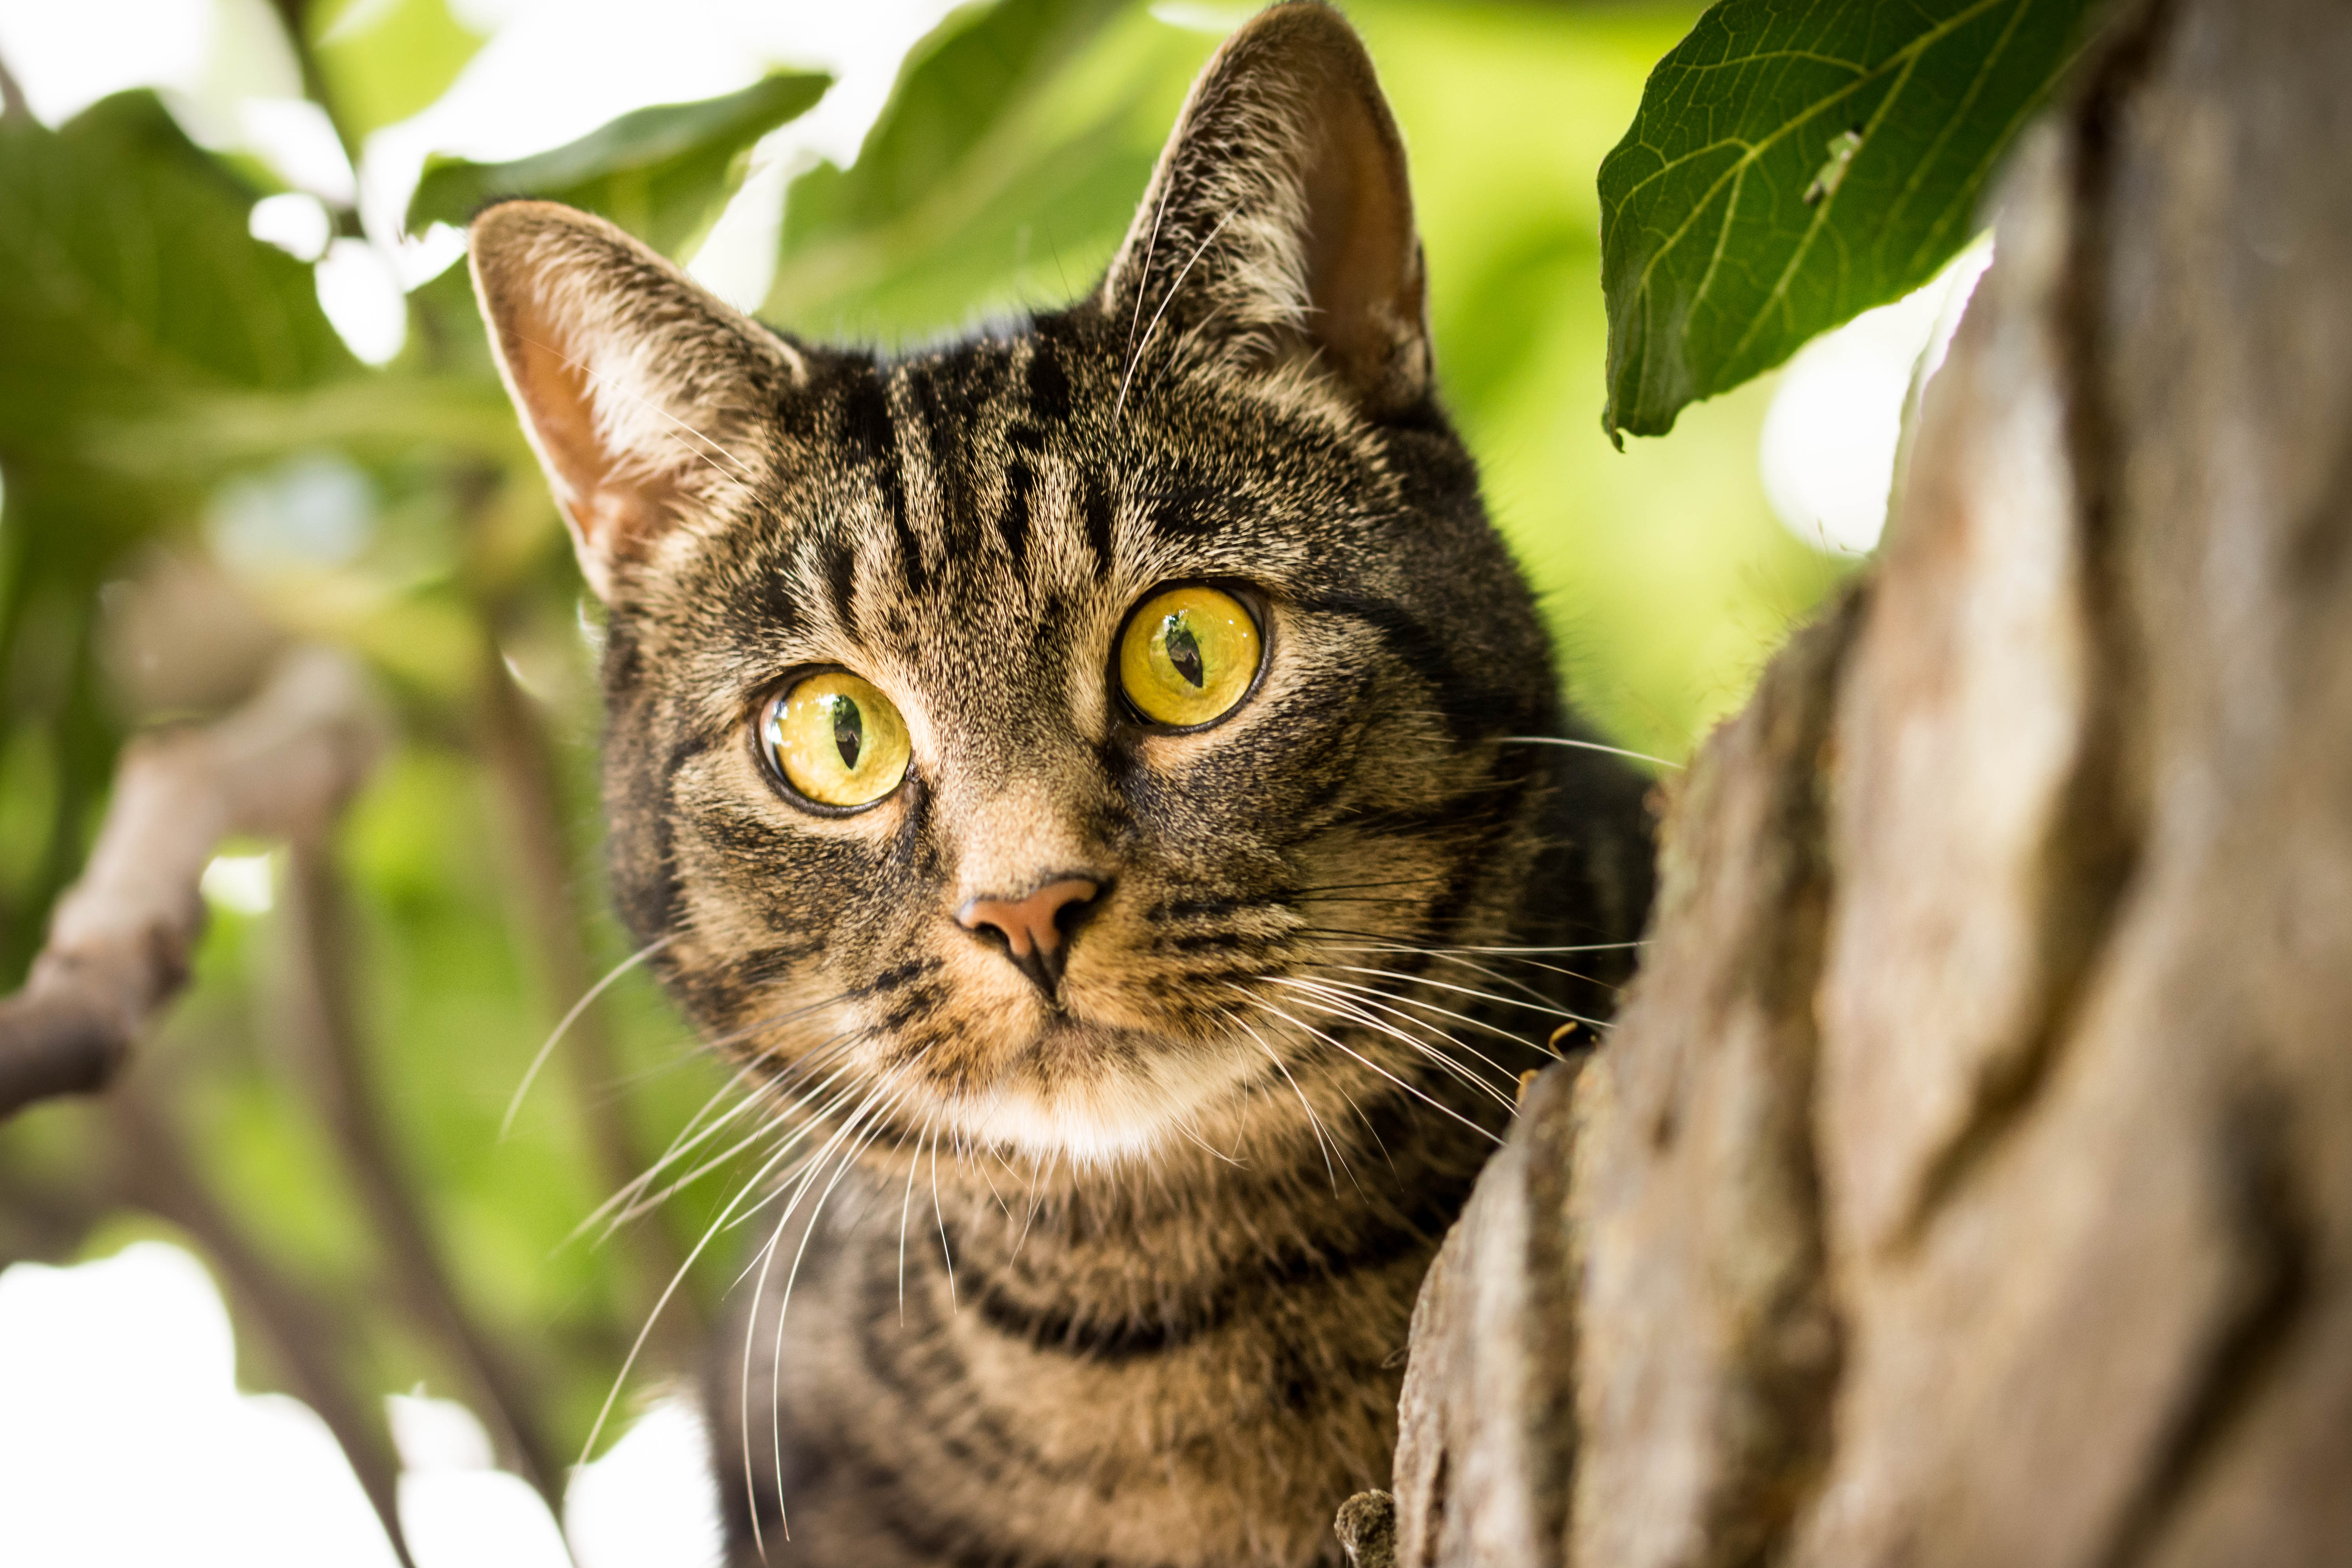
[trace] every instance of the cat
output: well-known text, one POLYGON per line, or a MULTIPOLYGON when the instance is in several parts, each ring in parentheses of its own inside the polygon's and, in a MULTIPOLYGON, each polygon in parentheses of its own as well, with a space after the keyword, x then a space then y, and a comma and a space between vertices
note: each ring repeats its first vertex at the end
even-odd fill
POLYGON ((1652 888, 1644 780, 1570 729, 1533 597, 1482 510, 1474 463, 1438 403, 1403 146, 1361 42, 1335 10, 1289 0, 1234 32, 1203 69, 1103 282, 1070 307, 898 358, 807 343, 751 322, 607 223, 545 202, 494 205, 471 227, 472 271, 505 379, 607 613, 605 795, 615 900, 674 997, 740 1073, 768 1130, 746 1299, 713 1352, 708 1408, 733 1561, 836 1564, 1292 1564, 1337 1561, 1333 1512, 1353 1491, 1386 1485, 1408 1321, 1419 1282, 1561 1014, 1600 1019, 1627 973, 1652 888))

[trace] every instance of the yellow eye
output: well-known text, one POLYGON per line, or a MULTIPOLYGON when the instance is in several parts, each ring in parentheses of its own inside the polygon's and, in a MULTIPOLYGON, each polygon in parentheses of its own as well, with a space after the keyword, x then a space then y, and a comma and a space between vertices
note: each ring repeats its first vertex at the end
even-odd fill
POLYGON ((1234 596, 1204 586, 1173 587, 1151 597, 1131 616, 1120 643, 1118 671, 1127 699, 1150 721, 1180 728, 1205 725, 1230 711, 1247 693, 1256 675, 1263 649, 1259 631, 1248 610, 1234 596))
POLYGON ((793 787, 810 801, 833 807, 858 807, 877 801, 898 787, 908 767, 911 745, 902 719, 893 704, 867 681, 845 672, 831 671, 802 679, 768 706, 761 734, 773 762, 793 787))

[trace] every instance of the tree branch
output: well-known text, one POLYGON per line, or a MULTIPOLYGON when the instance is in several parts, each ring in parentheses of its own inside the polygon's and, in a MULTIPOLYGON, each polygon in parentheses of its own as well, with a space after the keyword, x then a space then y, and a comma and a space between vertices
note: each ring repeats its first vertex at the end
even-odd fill
POLYGON ((103 1089, 122 1065, 147 1020, 185 984, 188 957, 204 924, 200 876, 221 840, 234 835, 281 837, 313 831, 331 818, 371 770, 383 747, 383 721, 357 667, 341 655, 313 647, 292 654, 247 706, 215 724, 142 737, 124 749, 103 829, 82 876, 58 901, 46 943, 22 992, 0 1001, 0 1119, 42 1098, 103 1089))
POLYGON ((359 1035, 350 981, 347 912, 323 840, 315 831, 294 839, 288 929, 296 948, 291 1014, 307 1091, 366 1208, 409 1317, 453 1359, 509 1466, 553 1500, 560 1500, 561 1472, 538 1421, 530 1380, 467 1308, 394 1151, 359 1035))
POLYGON ((340 1444, 401 1560, 409 1561, 396 1507, 398 1463, 380 1409, 354 1393, 343 1372, 350 1363, 350 1347, 334 1311, 277 1268, 211 1190, 171 1125, 132 1088, 110 1098, 122 1197, 186 1231, 216 1267, 242 1316, 262 1333, 286 1388, 318 1414, 340 1444))
POLYGON ((28 105, 18 82, 7 67, 4 58, 0 58, 0 119, 12 120, 23 120, 31 118, 28 105))
MULTIPOLYGON (((482 752, 504 798, 510 843, 541 971, 558 1005, 590 993, 595 980, 562 828, 563 810, 551 738, 498 652, 492 623, 486 626, 482 752)), ((570 1080, 577 1110, 588 1131, 598 1174, 608 1191, 617 1191, 636 1179, 647 1164, 614 1089, 620 1077, 618 1053, 601 1005, 592 1004, 573 1020, 563 1043, 571 1060, 570 1080)), ((627 1299, 636 1312, 649 1314, 683 1258, 656 1214, 627 1228, 627 1299)), ((665 1352, 679 1364, 690 1363, 701 1338, 694 1302, 682 1291, 665 1307, 655 1331, 665 1352)))

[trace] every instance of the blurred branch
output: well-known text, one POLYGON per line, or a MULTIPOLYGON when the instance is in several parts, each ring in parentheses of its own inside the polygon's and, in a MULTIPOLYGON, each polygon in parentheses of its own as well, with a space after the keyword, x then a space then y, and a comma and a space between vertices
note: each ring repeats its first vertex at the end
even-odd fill
POLYGON ((14 120, 30 119, 30 111, 19 84, 8 68, 4 58, 0 58, 0 118, 14 120))
MULTIPOLYGON (((562 829, 564 811, 550 736, 531 701, 511 677, 490 629, 486 627, 482 746, 503 800, 522 893, 540 963, 553 994, 563 1002, 588 994, 596 979, 572 883, 570 858, 562 829)), ((587 1129, 600 1179, 609 1192, 626 1187, 646 1169, 645 1152, 636 1146, 619 1089, 618 1057, 601 1004, 590 1004, 572 1023, 563 1040, 578 1112, 587 1129)), ((628 1228, 629 1305, 641 1314, 651 1314, 666 1284, 684 1261, 656 1215, 628 1228)), ((679 1363, 691 1361, 700 1336, 693 1305, 683 1291, 664 1308, 656 1333, 679 1363)))
POLYGON ((48 1096, 97 1091, 112 1079, 149 1017, 186 983, 188 955, 204 923, 198 880, 219 842, 231 835, 278 837, 314 831, 331 818, 370 770, 381 748, 381 720, 356 667, 341 655, 312 648, 291 655, 247 706, 215 724, 143 737, 124 749, 104 826, 82 876, 58 902, 47 941, 22 991, 0 1002, 0 1118, 48 1096))
POLYGON ((103 1205, 84 1185, 28 1179, 0 1164, 0 1268, 22 1260, 56 1261, 70 1258, 103 1215, 103 1205))
POLYGON ((110 1098, 123 1198, 187 1231, 220 1271, 241 1316, 261 1331, 289 1391, 317 1413, 340 1444, 396 1552, 408 1562, 396 1506, 397 1459, 382 1415, 353 1392, 343 1373, 352 1359, 340 1315, 277 1269, 212 1192, 172 1127, 133 1087, 110 1098))
MULTIPOLYGON (((347 157, 355 168, 359 161, 359 142, 343 118, 319 64, 307 23, 310 0, 272 0, 298 67, 304 95, 326 114, 347 157)), ((346 209, 337 214, 337 233, 354 237, 362 234, 355 211, 346 209)))
POLYGON ((523 1374, 467 1310, 394 1150, 358 1032, 350 976, 347 910, 322 834, 313 831, 294 839, 288 928, 294 944, 293 1032, 309 1092, 387 1254, 386 1264, 407 1313, 455 1362, 510 1467, 553 1500, 561 1469, 553 1464, 523 1374))

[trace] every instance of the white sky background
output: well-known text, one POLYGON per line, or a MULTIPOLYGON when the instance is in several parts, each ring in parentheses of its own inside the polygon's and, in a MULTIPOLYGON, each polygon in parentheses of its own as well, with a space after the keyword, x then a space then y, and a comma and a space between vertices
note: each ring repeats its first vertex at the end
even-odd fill
MULTIPOLYGON (((562 145, 635 109, 704 99, 742 89, 779 67, 819 67, 837 79, 822 101, 755 148, 749 177, 688 268, 718 294, 746 309, 760 303, 772 277, 785 187, 793 174, 822 158, 848 164, 885 103, 906 50, 954 9, 959 0, 448 0, 454 15, 488 40, 441 99, 410 120, 371 133, 353 169, 320 110, 300 98, 299 67, 266 0, 0 0, 0 47, 37 117, 54 126, 113 90, 154 85, 198 142, 255 153, 297 190, 257 208, 255 233, 318 263, 321 306, 361 359, 381 364, 398 352, 407 330, 401 293, 434 277, 462 254, 462 237, 444 226, 419 241, 400 232, 408 197, 432 153, 500 162, 562 145), (320 205, 358 208, 368 238, 332 241, 320 205)), ((389 0, 359 0, 334 26, 360 33, 389 0)))
MULTIPOLYGON (((304 1404, 285 1395, 239 1393, 230 1321, 210 1275, 186 1250, 152 1240, 72 1268, 20 1263, 0 1273, 0 1563, 29 1568, 398 1568, 377 1519, 330 1431, 304 1404)), ((654 1405, 604 1457, 572 1472, 565 1501, 570 1540, 526 1482, 491 1468, 491 1445, 475 1415, 453 1401, 394 1394, 387 1413, 403 1462, 397 1506, 417 1568, 716 1568, 723 1546, 700 1416, 682 1397, 654 1405)))
POLYGON ((1993 257, 1989 233, 1963 251, 1936 278, 1908 297, 1864 313, 1804 346, 1783 368, 1760 435, 1759 462, 1767 499, 1782 524, 1806 543, 1831 553, 1863 554, 1876 547, 1887 517, 1906 401, 1916 374, 1922 386, 1939 366, 1976 285, 1993 257))

